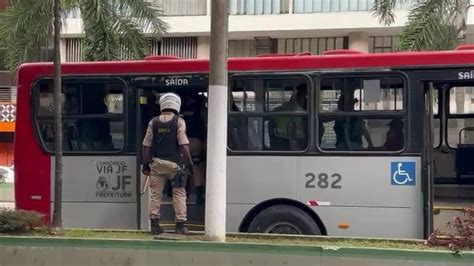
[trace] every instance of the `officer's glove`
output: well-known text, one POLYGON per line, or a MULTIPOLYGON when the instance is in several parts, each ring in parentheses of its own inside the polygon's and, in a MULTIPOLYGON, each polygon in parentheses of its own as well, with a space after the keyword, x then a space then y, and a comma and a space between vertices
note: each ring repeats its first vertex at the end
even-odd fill
POLYGON ((145 175, 149 175, 151 171, 150 165, 149 163, 145 163, 144 165, 143 163, 142 169, 142 173, 145 175))

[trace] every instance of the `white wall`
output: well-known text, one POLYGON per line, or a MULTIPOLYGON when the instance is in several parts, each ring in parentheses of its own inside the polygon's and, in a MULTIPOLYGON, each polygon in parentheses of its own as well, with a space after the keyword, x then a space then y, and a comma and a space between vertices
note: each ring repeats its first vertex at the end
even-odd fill
MULTIPOLYGON (((400 28, 405 24, 408 11, 402 11, 396 12, 397 18, 395 23, 388 28, 378 22, 370 12, 339 12, 296 14, 262 15, 242 15, 230 16, 229 21, 229 37, 232 39, 242 39, 251 38, 255 36, 268 36, 274 38, 294 38, 312 36, 343 36, 354 31, 362 31, 367 32, 371 35, 391 35, 399 32, 400 28)), ((210 31, 210 16, 176 16, 163 18, 170 26, 166 36, 208 36, 210 31)), ((79 36, 82 32, 82 21, 79 19, 67 19, 67 22, 63 29, 63 35, 67 37, 79 36)))

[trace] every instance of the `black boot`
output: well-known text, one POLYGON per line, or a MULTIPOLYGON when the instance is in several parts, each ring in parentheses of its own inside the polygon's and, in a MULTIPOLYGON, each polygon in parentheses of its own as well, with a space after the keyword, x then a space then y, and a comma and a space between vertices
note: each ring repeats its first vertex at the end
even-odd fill
POLYGON ((163 233, 164 233, 164 231, 161 227, 159 223, 159 219, 150 219, 151 225, 151 233, 154 235, 159 235, 163 233))
POLYGON ((185 235, 189 234, 189 229, 185 226, 185 222, 176 222, 175 231, 176 234, 181 234, 185 235))
POLYGON ((195 189, 196 199, 196 203, 197 205, 201 205, 204 204, 205 200, 203 188, 202 186, 197 186, 195 189))

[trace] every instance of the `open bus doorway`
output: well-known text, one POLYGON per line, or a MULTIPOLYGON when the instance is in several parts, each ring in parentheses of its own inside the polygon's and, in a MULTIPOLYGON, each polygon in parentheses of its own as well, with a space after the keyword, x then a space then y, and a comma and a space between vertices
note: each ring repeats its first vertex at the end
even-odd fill
MULTIPOLYGON (((208 82, 207 75, 180 75, 179 77, 175 76, 159 76, 144 78, 137 78, 135 84, 139 92, 139 111, 137 120, 139 124, 137 127, 139 137, 137 143, 137 156, 141 155, 142 142, 146 132, 149 123, 152 118, 160 114, 159 100, 161 95, 168 92, 173 92, 180 96, 181 100, 181 106, 179 115, 186 121, 186 134, 190 142, 190 149, 193 160, 193 178, 188 179, 188 184, 186 188, 187 194, 187 226, 190 230, 197 231, 204 230, 205 181, 207 136, 207 94, 208 82)), ((149 177, 145 176, 141 173, 141 165, 138 161, 137 175, 141 176, 140 193, 141 196, 138 205, 140 225, 140 229, 145 230, 149 230, 149 177)), ((169 180, 165 186, 160 211, 161 215, 160 220, 160 224, 165 230, 170 229, 174 229, 174 211, 172 201, 172 189, 169 180)))
POLYGON ((433 210, 432 214, 433 228, 444 231, 452 230, 445 226, 454 216, 460 215, 461 208, 474 205, 474 165, 471 160, 474 156, 474 81, 449 80, 448 81, 436 82, 431 82, 432 123, 431 132, 432 140, 431 144, 433 192, 433 210))
POLYGON ((474 155, 474 83, 469 83, 456 81, 446 82, 433 83, 432 96, 433 94, 433 140, 432 147, 433 151, 434 169, 435 197, 442 198, 474 199, 474 194, 471 192, 474 187, 474 165, 469 161, 474 155))

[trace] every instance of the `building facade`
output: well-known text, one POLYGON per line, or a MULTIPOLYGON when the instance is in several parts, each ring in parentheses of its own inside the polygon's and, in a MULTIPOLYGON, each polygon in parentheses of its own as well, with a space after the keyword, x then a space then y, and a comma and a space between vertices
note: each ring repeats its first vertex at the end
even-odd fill
MULTIPOLYGON (((229 0, 229 57, 255 56, 259 54, 278 53, 291 53, 310 52, 314 54, 319 54, 326 50, 341 49, 355 49, 368 52, 389 52, 397 49, 398 37, 404 24, 407 20, 407 15, 411 6, 421 0, 400 0, 396 7, 396 14, 397 18, 394 24, 389 27, 380 24, 378 20, 370 11, 375 1, 371 0, 229 0)), ((210 26, 210 0, 147 0, 153 4, 160 7, 164 13, 163 19, 168 22, 170 27, 165 37, 160 40, 155 41, 150 49, 150 54, 174 55, 185 58, 209 58, 210 26)), ((74 12, 69 15, 67 25, 63 31, 63 57, 65 62, 78 61, 82 60, 81 49, 82 23, 79 12, 74 12)))
MULTIPOLYGON (((2 56, 5 50, 0 47, 0 166, 10 166, 13 162, 13 146, 15 122, 16 100, 16 89, 13 76, 6 68, 2 61, 2 56)), ((5 9, 8 0, 0 0, 0 12, 5 9)))

